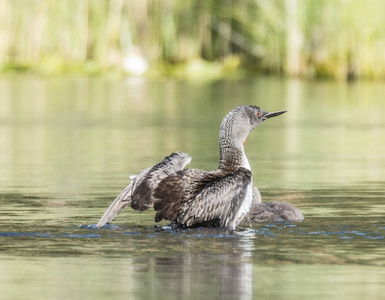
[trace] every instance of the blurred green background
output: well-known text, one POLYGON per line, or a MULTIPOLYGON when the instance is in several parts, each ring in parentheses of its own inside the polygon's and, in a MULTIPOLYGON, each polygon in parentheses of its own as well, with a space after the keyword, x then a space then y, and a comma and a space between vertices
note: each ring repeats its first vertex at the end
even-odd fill
POLYGON ((230 76, 244 76, 253 73, 263 73, 310 78, 335 78, 346 80, 361 78, 383 78, 385 74, 385 0, 207 0, 203 1, 191 0, 0 0, 0 72, 26 71, 46 75, 78 72, 96 74, 107 72, 121 74, 131 73, 152 76, 168 76, 182 78, 212 78, 230 76))

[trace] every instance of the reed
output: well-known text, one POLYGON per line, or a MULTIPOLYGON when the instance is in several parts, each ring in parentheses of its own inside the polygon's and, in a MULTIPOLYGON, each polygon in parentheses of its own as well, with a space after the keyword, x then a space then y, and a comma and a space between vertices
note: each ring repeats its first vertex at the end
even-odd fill
POLYGON ((203 1, 195 0, 0 0, 0 69, 4 71, 11 70, 31 70, 45 74, 79 71, 98 72, 109 70, 123 70, 124 62, 131 55, 139 55, 149 62, 150 70, 160 70, 161 74, 167 73, 182 76, 189 72, 191 63, 204 60, 201 66, 216 67, 219 73, 233 72, 240 68, 275 74, 315 78, 320 77, 330 77, 346 79, 361 78, 385 78, 385 2, 380 0, 208 0, 203 1))

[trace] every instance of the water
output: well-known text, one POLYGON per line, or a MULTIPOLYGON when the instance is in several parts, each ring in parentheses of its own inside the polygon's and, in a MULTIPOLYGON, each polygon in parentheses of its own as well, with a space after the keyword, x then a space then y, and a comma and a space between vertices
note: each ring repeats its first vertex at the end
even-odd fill
POLYGON ((17 76, 0 78, 0 284, 2 299, 179 299, 310 299, 383 299, 385 279, 385 181, 385 92, 383 83, 364 82, 350 84, 331 82, 306 82, 268 78, 238 81, 195 82, 149 80, 134 78, 123 80, 96 78, 41 78, 17 76), (193 157, 191 168, 216 169, 218 161, 218 130, 221 120, 228 111, 240 104, 256 104, 267 110, 288 110, 287 114, 267 121, 251 133, 246 143, 246 150, 253 172, 254 184, 259 187, 264 201, 287 201, 303 210, 306 220, 300 223, 260 224, 230 232, 215 229, 169 230, 164 222, 155 227, 153 211, 139 213, 128 209, 114 219, 112 225, 97 230, 95 224, 113 199, 129 183, 129 176, 157 162, 175 150, 187 152, 193 157))

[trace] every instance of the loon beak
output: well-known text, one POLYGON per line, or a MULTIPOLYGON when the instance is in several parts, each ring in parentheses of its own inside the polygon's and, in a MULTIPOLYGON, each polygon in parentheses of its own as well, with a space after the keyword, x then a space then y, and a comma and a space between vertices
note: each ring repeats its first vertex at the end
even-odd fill
POLYGON ((275 112, 267 112, 263 117, 266 121, 266 119, 278 116, 287 112, 288 111, 279 111, 275 112))

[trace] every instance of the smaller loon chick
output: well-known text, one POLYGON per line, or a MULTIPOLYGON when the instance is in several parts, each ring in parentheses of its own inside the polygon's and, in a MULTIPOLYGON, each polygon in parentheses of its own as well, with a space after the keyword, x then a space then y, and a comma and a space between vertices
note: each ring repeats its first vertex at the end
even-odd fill
POLYGON ((301 211, 297 208, 286 202, 279 202, 275 201, 271 202, 261 202, 261 196, 259 190, 253 185, 253 200, 249 212, 246 217, 242 220, 241 225, 250 225, 254 223, 280 222, 289 221, 303 221, 304 217, 301 211))
POLYGON ((220 159, 218 170, 208 171, 183 168, 192 160, 189 155, 179 152, 172 154, 156 165, 140 172, 113 202, 98 222, 97 226, 101 227, 108 223, 129 204, 136 210, 145 210, 153 206, 156 211, 155 221, 168 220, 177 226, 187 227, 208 226, 218 226, 224 228, 235 229, 238 224, 248 215, 250 208, 254 206, 253 195, 252 175, 249 163, 244 151, 245 141, 250 131, 269 118, 279 116, 287 111, 267 112, 256 106, 248 105, 243 105, 237 107, 224 117, 220 127, 219 137, 220 159))

